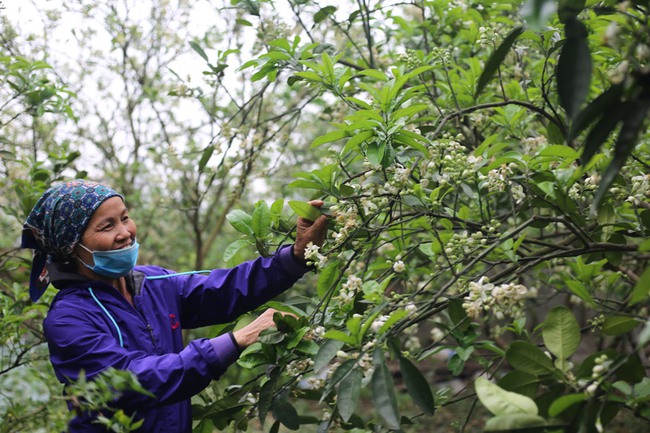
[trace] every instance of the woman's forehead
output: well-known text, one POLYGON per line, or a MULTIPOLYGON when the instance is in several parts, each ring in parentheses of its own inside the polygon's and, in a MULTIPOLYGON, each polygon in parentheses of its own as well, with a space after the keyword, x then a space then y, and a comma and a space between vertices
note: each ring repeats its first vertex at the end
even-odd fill
POLYGON ((114 217, 119 216, 128 210, 126 206, 121 197, 115 196, 104 201, 96 210, 93 214, 90 221, 91 224, 97 223, 101 220, 114 217))

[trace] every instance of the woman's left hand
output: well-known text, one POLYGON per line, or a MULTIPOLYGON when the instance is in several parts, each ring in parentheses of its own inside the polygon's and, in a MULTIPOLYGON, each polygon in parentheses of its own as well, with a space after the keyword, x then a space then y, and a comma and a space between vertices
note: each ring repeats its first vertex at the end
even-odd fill
MULTIPOLYGON (((328 217, 325 215, 320 215, 314 222, 301 217, 297 220, 297 229, 296 240, 294 246, 294 255, 300 260, 305 261, 304 253, 307 245, 311 242, 319 247, 323 245, 327 230, 327 221, 328 217)), ((312 206, 321 207, 324 202, 320 200, 313 200, 309 202, 312 206)))
POLYGON ((282 312, 271 308, 264 311, 263 313, 250 323, 239 330, 233 331, 233 335, 238 345, 242 350, 258 341, 260 333, 264 330, 276 326, 273 317, 275 313, 279 313, 283 315, 292 314, 290 313, 282 312))

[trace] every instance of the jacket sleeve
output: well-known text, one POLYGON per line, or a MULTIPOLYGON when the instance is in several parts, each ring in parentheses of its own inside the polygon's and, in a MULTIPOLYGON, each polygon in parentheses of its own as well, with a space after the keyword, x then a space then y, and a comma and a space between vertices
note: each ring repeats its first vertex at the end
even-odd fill
POLYGON ((184 276, 177 282, 180 286, 181 323, 184 328, 193 328, 232 321, 242 314, 254 309, 288 289, 310 269, 293 257, 290 245, 282 248, 269 258, 258 258, 228 269, 215 269, 207 275, 198 275, 184 276))
POLYGON ((155 395, 155 399, 136 392, 128 392, 115 402, 116 407, 132 408, 137 407, 142 408, 173 403, 189 398, 204 389, 211 381, 220 377, 239 355, 239 351, 228 334, 211 339, 198 339, 191 342, 179 353, 170 353, 159 355, 147 355, 144 351, 124 349, 120 346, 114 336, 97 324, 93 317, 72 306, 66 306, 51 311, 44 323, 44 330, 49 346, 51 362, 59 379, 65 384, 78 380, 80 371, 84 371, 87 377, 91 379, 109 367, 134 373, 143 387, 155 395))

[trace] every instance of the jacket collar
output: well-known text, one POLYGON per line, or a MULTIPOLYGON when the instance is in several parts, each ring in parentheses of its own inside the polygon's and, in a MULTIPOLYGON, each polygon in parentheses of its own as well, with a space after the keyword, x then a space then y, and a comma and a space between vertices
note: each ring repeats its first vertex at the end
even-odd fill
MULTIPOLYGON (((50 277, 50 281, 54 287, 60 290, 80 282, 93 282, 93 280, 74 272, 69 272, 63 271, 58 267, 56 263, 49 263, 46 265, 50 277)), ((131 270, 125 277, 127 289, 131 294, 133 296, 139 295, 146 275, 142 272, 137 270, 131 270)))

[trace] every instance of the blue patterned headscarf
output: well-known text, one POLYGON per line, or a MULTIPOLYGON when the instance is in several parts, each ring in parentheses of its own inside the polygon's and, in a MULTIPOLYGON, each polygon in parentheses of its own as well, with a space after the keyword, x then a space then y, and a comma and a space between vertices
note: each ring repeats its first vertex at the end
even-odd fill
POLYGON ((71 257, 73 248, 81 237, 94 211, 107 199, 114 196, 123 197, 111 188, 89 180, 74 180, 49 188, 38 201, 27 218, 23 228, 21 247, 34 249, 34 253, 29 284, 30 296, 33 301, 37 301, 47 288, 50 282, 46 264, 53 261, 62 262, 67 260, 71 257))

